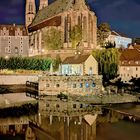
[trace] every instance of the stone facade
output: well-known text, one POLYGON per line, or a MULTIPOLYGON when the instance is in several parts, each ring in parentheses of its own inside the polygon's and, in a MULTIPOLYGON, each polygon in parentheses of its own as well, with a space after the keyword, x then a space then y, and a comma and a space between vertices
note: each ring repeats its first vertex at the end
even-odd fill
POLYGON ((82 50, 85 50, 89 52, 97 47, 97 33, 96 35, 97 29, 97 19, 95 13, 89 10, 84 0, 64 0, 66 1, 60 0, 58 0, 43 8, 39 10, 34 19, 32 23, 29 27, 30 37, 30 43, 31 55, 41 54, 43 53, 47 54, 51 54, 53 55, 54 53, 46 51, 44 53, 44 48, 45 50, 49 50, 46 43, 45 42, 44 44, 45 40, 43 40, 43 34, 46 34, 49 29, 50 31, 53 27, 54 28, 58 30, 62 32, 61 33, 63 45, 62 49, 64 49, 67 51, 74 50, 70 37, 70 32, 75 25, 79 25, 81 27, 82 31, 82 47, 80 46, 82 50))
POLYGON ((61 92, 68 95, 70 94, 74 95, 89 95, 100 94, 102 91, 102 76, 101 76, 95 75, 97 76, 43 76, 39 77, 39 81, 38 79, 39 85, 39 94, 40 96, 49 95, 56 95, 60 93, 61 92))
POLYGON ((14 25, 0 25, 0 56, 7 58, 13 56, 28 56, 29 44, 29 39, 26 28, 24 28, 26 27, 22 25, 18 25, 12 24, 14 25))
POLYGON ((26 7, 25 20, 25 24, 27 28, 32 22, 35 16, 36 12, 35 0, 26 0, 26 7))

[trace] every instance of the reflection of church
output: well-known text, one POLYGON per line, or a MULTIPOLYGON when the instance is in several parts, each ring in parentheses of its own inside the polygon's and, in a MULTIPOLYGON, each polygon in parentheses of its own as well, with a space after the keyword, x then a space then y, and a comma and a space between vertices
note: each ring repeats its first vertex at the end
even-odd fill
POLYGON ((81 27, 82 31, 82 39, 80 45, 82 46, 81 49, 87 52, 88 52, 97 47, 96 41, 97 39, 97 34, 96 36, 97 29, 97 25, 96 27, 97 20, 96 16, 94 12, 90 11, 85 2, 85 0, 56 0, 52 3, 48 5, 48 0, 40 0, 39 10, 36 15, 35 0, 26 0, 26 26, 28 26, 30 38, 30 47, 31 53, 42 54, 47 47, 47 43, 43 43, 47 40, 43 40, 43 35, 49 31, 52 27, 60 31, 61 31, 62 35, 61 40, 62 38, 63 45, 63 49, 59 50, 47 51, 47 53, 54 54, 60 54, 58 53, 65 54, 73 54, 75 51, 72 45, 70 37, 70 32, 75 25, 77 25, 81 27))

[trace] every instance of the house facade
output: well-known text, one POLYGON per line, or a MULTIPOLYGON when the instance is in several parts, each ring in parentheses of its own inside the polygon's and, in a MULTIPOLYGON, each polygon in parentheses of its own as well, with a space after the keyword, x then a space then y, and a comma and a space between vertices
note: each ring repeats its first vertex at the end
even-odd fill
POLYGON ((61 75, 98 75, 98 63, 92 55, 85 55, 79 54, 75 54, 75 56, 67 57, 63 62, 61 65, 61 69, 60 71, 61 75))
POLYGON ((121 54, 120 59, 119 72, 120 76, 122 80, 122 81, 127 82, 129 82, 130 78, 131 79, 133 78, 131 77, 138 78, 140 77, 140 49, 137 49, 140 47, 136 46, 132 46, 127 49, 122 51, 121 54))
MULTIPOLYGON (((35 16, 31 24, 27 24, 29 32, 30 40, 30 50, 31 48, 33 54, 41 54, 42 52, 52 55, 62 53, 67 54, 67 52, 71 52, 71 54, 74 54, 76 48, 73 48, 72 43, 70 36, 71 31, 76 25, 80 27, 82 36, 82 39, 79 41, 83 44, 81 49, 85 50, 85 52, 89 52, 93 49, 97 47, 97 18, 94 12, 90 11, 90 10, 87 6, 85 0, 57 0, 48 5, 48 1, 46 0, 40 0, 40 9, 35 16), (45 37, 52 28, 57 30, 61 32, 60 34, 62 43, 62 47, 52 53, 52 49, 48 48, 47 43, 45 37), (46 51, 44 52, 44 48, 46 51)), ((35 5, 34 4, 35 0, 32 0, 32 10, 34 11, 35 8, 33 8, 35 5)), ((29 12, 25 17, 31 17, 28 15, 32 14, 29 12)), ((29 4, 26 4, 31 0, 27 0, 25 4, 29 6, 29 4)), ((30 8, 26 7, 26 11, 30 8)))
POLYGON ((2 57, 9 58, 7 57, 18 56, 28 56, 29 52, 29 39, 26 27, 22 25, 18 25, 12 24, 14 25, 0 25, 0 56, 2 57))
POLYGON ((127 37, 114 31, 111 31, 111 32, 106 41, 108 42, 108 41, 112 43, 115 43, 116 47, 117 48, 124 47, 122 48, 127 48, 129 44, 132 44, 132 38, 127 37))

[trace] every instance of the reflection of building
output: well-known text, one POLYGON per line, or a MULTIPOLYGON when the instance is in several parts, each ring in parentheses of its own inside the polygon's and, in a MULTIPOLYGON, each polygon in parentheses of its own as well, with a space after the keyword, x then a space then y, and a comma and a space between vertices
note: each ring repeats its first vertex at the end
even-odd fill
POLYGON ((91 55, 84 55, 76 54, 76 55, 71 57, 67 57, 63 62, 61 66, 61 72, 59 72, 63 75, 87 75, 85 74, 90 75, 94 74, 98 75, 98 64, 94 57, 91 55))
POLYGON ((28 56, 29 46, 28 48, 29 44, 29 41, 27 31, 25 27, 26 26, 21 25, 17 25, 13 24, 14 25, 0 25, 0 56, 7 58, 11 56, 28 56))
POLYGON ((29 117, 23 116, 22 117, 16 118, 8 117, 10 118, 0 118, 0 133, 3 134, 9 134, 13 135, 14 133, 17 134, 24 134, 29 123, 29 119, 30 121, 29 117))
MULTIPOLYGON (((26 21, 30 21, 32 18, 33 20, 33 21, 30 25, 28 24, 30 23, 26 23, 27 27, 29 25, 29 29, 30 35, 30 46, 32 50, 33 48, 35 54, 41 53, 42 48, 47 48, 48 50, 46 40, 44 37, 51 28, 54 27, 58 30, 62 32, 61 36, 62 34, 63 49, 70 51, 73 50, 71 41, 70 36, 70 32, 75 25, 79 25, 81 27, 82 33, 82 44, 83 50, 90 51, 95 48, 97 47, 96 42, 97 38, 96 35, 97 29, 96 22, 97 24, 97 19, 94 12, 90 11, 88 7, 86 5, 85 0, 57 0, 52 3, 48 5, 48 0, 40 0, 40 5, 39 10, 36 15, 31 14, 35 12, 35 1, 33 0, 27 0, 26 2, 26 21), (29 9, 33 11, 27 12, 28 11, 29 11, 29 9), (33 18, 35 15, 34 19, 33 18)), ((54 53, 62 53, 58 51, 54 53)), ((67 51, 63 52, 63 53, 67 54, 67 51)), ((53 52, 49 51, 51 52, 47 52, 48 54, 53 52)))
POLYGON ((116 48, 120 48, 121 47, 127 48, 129 44, 133 43, 132 42, 132 39, 121 34, 114 31, 111 31, 111 33, 107 39, 106 41, 110 41, 108 42, 115 43, 116 44, 116 48))
POLYGON ((132 46, 127 49, 122 51, 120 59, 119 73, 121 78, 122 78, 122 81, 126 81, 126 82, 130 80, 132 77, 139 78, 140 76, 140 49, 137 48, 140 48, 140 47, 136 46, 132 46))
POLYGON ((49 95, 56 95, 60 93, 61 92, 65 94, 70 94, 85 95, 100 94, 102 89, 102 77, 98 75, 93 75, 89 76, 43 76, 39 77, 39 94, 40 96, 49 95))

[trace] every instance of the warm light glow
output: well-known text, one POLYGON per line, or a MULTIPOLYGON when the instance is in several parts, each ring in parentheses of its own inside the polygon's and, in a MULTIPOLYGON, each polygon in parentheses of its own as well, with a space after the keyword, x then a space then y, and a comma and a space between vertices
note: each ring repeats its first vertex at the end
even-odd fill
POLYGON ((9 57, 10 56, 5 56, 5 59, 8 59, 9 57))

